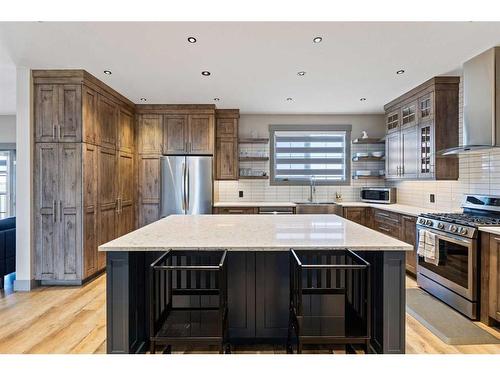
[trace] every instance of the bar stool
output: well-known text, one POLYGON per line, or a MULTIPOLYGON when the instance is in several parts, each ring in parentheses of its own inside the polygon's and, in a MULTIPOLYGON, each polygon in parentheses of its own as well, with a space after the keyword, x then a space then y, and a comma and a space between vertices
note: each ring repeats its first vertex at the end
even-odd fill
POLYGON ((363 345, 366 354, 369 349, 371 326, 371 303, 370 264, 353 252, 347 249, 343 250, 329 249, 325 250, 307 249, 295 250, 291 248, 290 263, 290 309, 287 348, 288 353, 293 353, 293 335, 296 339, 297 353, 301 353, 305 344, 327 345, 342 344, 353 351, 352 345, 359 344, 363 345))
POLYGON ((169 250, 157 259, 150 267, 150 351, 153 355, 160 344, 165 346, 164 353, 171 353, 173 345, 218 345, 221 353, 230 352, 230 347, 227 343, 227 282, 226 251, 169 250))

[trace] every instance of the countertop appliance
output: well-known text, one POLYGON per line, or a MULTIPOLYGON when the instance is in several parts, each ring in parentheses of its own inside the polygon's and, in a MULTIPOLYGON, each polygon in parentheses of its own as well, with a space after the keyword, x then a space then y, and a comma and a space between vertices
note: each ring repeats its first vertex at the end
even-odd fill
POLYGON ((462 205, 463 213, 436 213, 420 215, 417 220, 417 244, 420 229, 425 229, 437 235, 437 245, 440 253, 438 266, 424 261, 424 257, 417 257, 417 284, 422 288, 468 317, 474 320, 478 319, 479 300, 480 260, 479 253, 480 245, 479 226, 500 226, 500 197, 496 196, 474 195, 466 195, 462 205))
POLYGON ((212 172, 213 160, 212 156, 198 156, 170 155, 160 157, 160 217, 165 217, 172 214, 184 214, 188 215, 203 214, 211 214, 213 195, 212 188, 213 184, 212 177, 212 172))
POLYGON ((360 193, 361 201, 375 203, 380 203, 389 204, 396 203, 396 188, 378 187, 362 187, 360 193))

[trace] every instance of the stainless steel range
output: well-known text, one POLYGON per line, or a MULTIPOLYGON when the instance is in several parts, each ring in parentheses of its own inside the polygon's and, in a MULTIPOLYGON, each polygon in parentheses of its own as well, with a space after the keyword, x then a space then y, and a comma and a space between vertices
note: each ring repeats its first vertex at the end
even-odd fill
POLYGON ((423 257, 418 256, 417 265, 417 282, 419 286, 470 318, 477 319, 479 315, 479 277, 480 245, 479 226, 500 226, 500 197, 496 196, 474 195, 466 195, 462 205, 463 213, 443 213, 423 214, 417 218, 417 244, 420 229, 424 229, 436 234, 436 244, 439 250, 439 263, 436 265, 426 262, 423 257))

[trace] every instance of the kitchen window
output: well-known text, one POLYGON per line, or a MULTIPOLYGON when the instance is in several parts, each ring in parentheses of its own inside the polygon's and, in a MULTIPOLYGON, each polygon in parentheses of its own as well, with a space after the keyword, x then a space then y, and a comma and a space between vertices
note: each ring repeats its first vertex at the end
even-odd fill
POLYGON ((350 151, 351 125, 270 125, 270 163, 271 185, 309 185, 312 181, 319 185, 350 185, 350 151))

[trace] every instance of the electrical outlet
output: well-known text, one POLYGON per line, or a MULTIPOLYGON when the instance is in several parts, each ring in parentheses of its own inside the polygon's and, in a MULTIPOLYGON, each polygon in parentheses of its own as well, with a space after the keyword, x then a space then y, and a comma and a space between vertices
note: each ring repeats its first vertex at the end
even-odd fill
POLYGON ((431 203, 435 203, 435 196, 434 194, 430 194, 429 197, 431 203))
POLYGON ((244 192, 243 191, 239 191, 239 198, 243 198, 244 194, 244 192))

